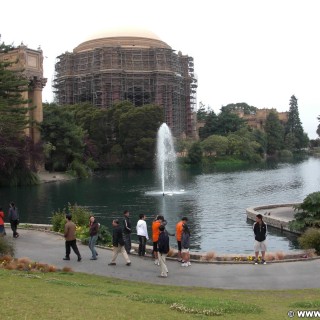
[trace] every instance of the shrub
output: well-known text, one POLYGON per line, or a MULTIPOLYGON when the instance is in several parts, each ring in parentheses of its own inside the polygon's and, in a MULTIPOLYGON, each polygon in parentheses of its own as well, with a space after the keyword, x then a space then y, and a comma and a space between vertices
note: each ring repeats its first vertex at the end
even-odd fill
POLYGON ((88 225, 90 215, 92 215, 92 212, 91 212, 85 208, 77 205, 72 205, 69 203, 67 208, 63 208, 63 210, 59 210, 53 213, 52 220, 53 230, 57 232, 64 232, 64 226, 66 221, 65 218, 66 214, 71 214, 72 216, 72 221, 78 226, 79 226, 83 227, 88 225))
POLYGON ((305 249, 310 249, 314 248, 315 249, 317 254, 319 255, 320 253, 320 229, 316 228, 308 228, 304 233, 298 240, 301 247, 305 249))
POLYGON ((15 248, 13 242, 12 242, 5 237, 0 237, 0 256, 3 256, 8 255, 13 256, 15 251, 15 248))
MULTIPOLYGON (((84 207, 76 205, 72 205, 69 203, 67 207, 57 211, 53 213, 52 220, 53 231, 64 233, 64 228, 66 221, 65 217, 67 213, 72 215, 72 221, 76 224, 77 228, 77 237, 81 240, 83 244, 88 244, 89 234, 89 217, 94 214, 84 207)), ((97 243, 103 245, 111 243, 112 239, 112 235, 106 227, 102 225, 100 225, 98 238, 97 243)))
POLYGON ((294 209, 298 211, 294 214, 295 220, 290 223, 290 228, 297 230, 304 230, 310 227, 320 227, 320 192, 315 192, 308 195, 303 201, 300 205, 296 205, 294 209))

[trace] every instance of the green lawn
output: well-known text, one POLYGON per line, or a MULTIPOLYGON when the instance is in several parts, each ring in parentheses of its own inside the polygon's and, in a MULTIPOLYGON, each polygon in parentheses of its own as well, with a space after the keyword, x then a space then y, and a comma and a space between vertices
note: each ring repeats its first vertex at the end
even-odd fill
POLYGON ((65 273, 61 272, 45 273, 18 271, 12 271, 0 269, 1 297, 1 319, 31 319, 93 319, 148 319, 152 320, 161 319, 209 319, 216 316, 222 319, 288 319, 287 313, 289 310, 320 309, 320 289, 273 291, 227 290, 164 286, 125 281, 112 278, 75 273, 65 273))

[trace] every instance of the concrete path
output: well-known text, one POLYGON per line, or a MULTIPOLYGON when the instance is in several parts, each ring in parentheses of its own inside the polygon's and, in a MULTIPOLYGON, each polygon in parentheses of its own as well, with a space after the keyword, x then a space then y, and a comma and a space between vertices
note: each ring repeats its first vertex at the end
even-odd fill
MULTIPOLYGON (((169 278, 159 278, 160 268, 154 264, 150 258, 141 258, 135 255, 130 255, 132 266, 126 266, 122 255, 118 256, 117 266, 108 266, 112 255, 112 250, 98 249, 99 259, 95 261, 90 261, 91 253, 88 247, 81 244, 77 244, 82 256, 82 261, 78 262, 72 251, 70 261, 62 261, 65 254, 64 238, 52 233, 19 229, 20 237, 12 240, 16 243, 16 258, 27 257, 34 261, 50 264, 60 268, 67 266, 71 267, 74 271, 111 277, 157 284, 164 284, 182 286, 192 286, 212 288, 235 289, 289 289, 320 288, 320 279, 319 275, 320 265, 320 260, 294 262, 272 263, 266 265, 236 264, 218 264, 192 263, 192 266, 185 268, 175 261, 168 261, 169 278)), ((8 232, 8 237, 12 234, 8 232)))

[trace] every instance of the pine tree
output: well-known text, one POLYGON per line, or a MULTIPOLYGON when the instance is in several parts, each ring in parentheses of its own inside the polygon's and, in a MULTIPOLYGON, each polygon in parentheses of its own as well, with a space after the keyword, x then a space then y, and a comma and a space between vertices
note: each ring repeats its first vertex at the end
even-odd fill
POLYGON ((15 48, 2 42, 0 44, 0 185, 14 185, 21 184, 23 179, 26 183, 35 181, 34 177, 30 172, 28 164, 30 153, 33 147, 29 138, 25 136, 24 131, 28 124, 28 120, 26 116, 28 109, 23 106, 26 102, 22 97, 21 93, 28 90, 28 81, 25 79, 21 70, 13 70, 12 67, 18 61, 5 61, 4 54, 15 48))
POLYGON ((299 116, 298 103, 297 98, 293 95, 292 95, 289 102, 290 106, 289 110, 288 121, 285 128, 285 138, 288 148, 293 149, 298 149, 298 150, 302 148, 307 147, 308 143, 308 139, 306 135, 303 130, 302 124, 299 116))
MULTIPOLYGON (((320 137, 320 123, 319 124, 317 128, 317 131, 316 131, 319 137, 320 137)), ((317 117, 317 118, 319 121, 320 122, 320 116, 317 117)))
POLYGON ((276 153, 278 151, 282 149, 283 143, 284 130, 279 120, 278 114, 276 112, 272 111, 271 111, 267 117, 265 126, 265 130, 267 138, 267 154, 272 155, 276 153))

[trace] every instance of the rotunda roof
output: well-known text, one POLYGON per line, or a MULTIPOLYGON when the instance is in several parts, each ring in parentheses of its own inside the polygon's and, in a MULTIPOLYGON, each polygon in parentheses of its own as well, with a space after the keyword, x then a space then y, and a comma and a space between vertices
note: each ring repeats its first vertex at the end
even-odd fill
POLYGON ((95 49, 96 48, 109 46, 110 47, 128 47, 151 48, 163 48, 172 49, 169 45, 160 39, 156 34, 149 30, 140 28, 126 27, 128 28, 123 28, 111 29, 96 33, 93 34, 87 37, 86 41, 77 46, 73 51, 76 53, 95 49))

